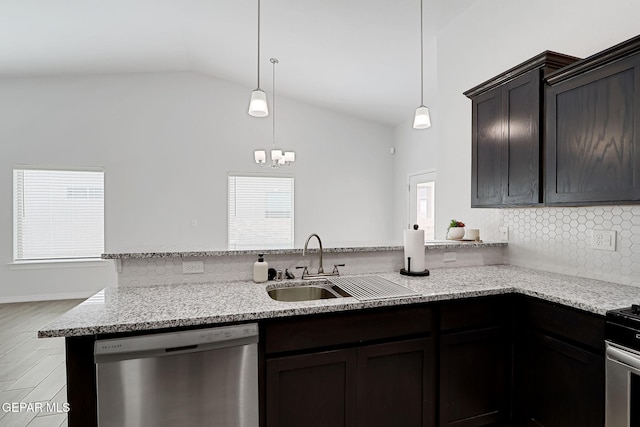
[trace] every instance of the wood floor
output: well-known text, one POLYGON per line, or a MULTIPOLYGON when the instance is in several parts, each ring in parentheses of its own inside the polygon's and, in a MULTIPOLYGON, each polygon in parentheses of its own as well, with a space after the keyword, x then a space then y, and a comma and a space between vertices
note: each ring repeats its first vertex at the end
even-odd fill
POLYGON ((54 427, 67 425, 67 417, 65 413, 57 413, 55 408, 62 409, 66 399, 66 384, 64 338, 37 339, 37 330, 41 328, 83 300, 66 300, 41 302, 6 304, 0 304, 0 426, 5 427, 54 427), (31 411, 11 412, 7 404, 20 403, 52 402, 52 412, 43 411, 39 412, 31 411))

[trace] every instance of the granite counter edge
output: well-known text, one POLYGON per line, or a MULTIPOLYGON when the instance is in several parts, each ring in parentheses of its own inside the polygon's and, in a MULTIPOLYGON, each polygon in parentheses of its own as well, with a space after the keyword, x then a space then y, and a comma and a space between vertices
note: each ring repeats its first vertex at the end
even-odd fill
MULTIPOLYGON (((254 255, 262 254, 269 255, 282 255, 301 254, 304 249, 296 248, 294 249, 237 250, 217 251, 153 252, 127 253, 106 253, 101 255, 101 259, 135 259, 158 258, 169 258, 210 257, 231 256, 254 255)), ((450 249, 459 249, 497 247, 503 247, 507 246, 507 242, 484 242, 480 243, 476 242, 458 241, 444 241, 440 242, 433 242, 425 244, 425 250, 450 249)), ((374 252, 399 251, 405 250, 403 246, 373 246, 371 247, 349 247, 323 248, 323 253, 341 253, 374 252)), ((307 251, 311 253, 317 253, 320 249, 314 248, 307 251)))

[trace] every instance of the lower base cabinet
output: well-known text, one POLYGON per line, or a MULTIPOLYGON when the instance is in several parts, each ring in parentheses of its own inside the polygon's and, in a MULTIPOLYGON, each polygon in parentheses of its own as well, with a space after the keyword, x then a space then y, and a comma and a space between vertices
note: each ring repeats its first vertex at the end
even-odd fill
POLYGON ((432 388, 434 383, 433 345, 431 337, 387 343, 361 346, 353 348, 266 359, 266 426, 293 427, 361 426, 374 427, 414 426, 419 427, 433 426, 435 418, 433 407, 434 397, 432 388))
POLYGON ((520 298, 516 312, 517 332, 514 342, 514 424, 519 427, 604 427, 605 396, 604 317, 532 298, 520 298))
POLYGON ((479 427, 483 426, 554 427, 603 427, 605 374, 604 351, 604 317, 530 297, 503 295, 395 308, 268 321, 264 326, 263 359, 263 425, 270 427, 339 427, 343 426, 390 427, 479 427))
POLYGON ((511 336, 512 320, 512 297, 507 295, 476 298, 445 302, 440 305, 439 364, 439 427, 455 426, 459 427, 508 426, 511 419, 510 403, 511 389, 512 340, 511 336))
POLYGON ((511 347, 510 330, 506 328, 490 328, 490 329, 466 331, 443 335, 440 339, 440 386, 439 390, 440 426, 474 427, 485 426, 508 426, 510 421, 510 409, 511 347))
POLYGON ((266 404, 267 426, 293 427, 300 426, 354 426, 356 417, 356 354, 354 350, 348 349, 269 359, 266 363, 266 404))
POLYGON ((565 427, 569 426, 584 427, 602 427, 604 423, 605 362, 604 357, 571 344, 540 333, 533 333, 524 335, 516 345, 516 369, 518 381, 516 392, 517 407, 516 411, 517 425, 525 427, 565 427))
POLYGON ((433 426, 435 419, 433 386, 435 382, 433 352, 433 339, 426 338, 361 347, 357 349, 358 356, 357 407, 357 425, 370 427, 399 426, 433 426))

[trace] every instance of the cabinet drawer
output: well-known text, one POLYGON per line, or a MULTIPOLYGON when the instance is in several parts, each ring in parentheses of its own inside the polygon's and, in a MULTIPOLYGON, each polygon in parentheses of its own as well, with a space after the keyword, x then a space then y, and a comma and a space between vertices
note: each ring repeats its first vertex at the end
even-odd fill
POLYGON ((548 332, 550 335, 568 339, 576 343, 584 345, 599 351, 604 351, 604 333, 605 317, 566 307, 556 304, 525 297, 521 300, 518 310, 519 317, 526 326, 548 332))
POLYGON ((369 310, 355 312, 327 314, 272 320, 264 323, 264 336, 265 350, 267 354, 357 343, 414 335, 425 335, 431 333, 433 323, 431 307, 423 306, 405 306, 399 307, 369 310))
POLYGON ((442 303, 440 317, 440 330, 444 333, 461 329, 475 329, 496 326, 501 326, 510 324, 512 319, 511 310, 511 304, 512 298, 508 295, 503 295, 499 296, 495 296, 467 299, 442 303))

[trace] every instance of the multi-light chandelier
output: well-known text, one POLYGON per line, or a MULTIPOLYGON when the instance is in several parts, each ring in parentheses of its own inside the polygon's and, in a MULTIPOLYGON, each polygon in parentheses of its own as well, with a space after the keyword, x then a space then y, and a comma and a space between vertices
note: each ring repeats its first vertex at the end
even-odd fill
MULTIPOLYGON (((272 107, 272 148, 270 152, 270 157, 271 161, 269 167, 276 168, 283 166, 288 166, 295 161, 295 151, 284 151, 280 149, 276 149, 275 140, 276 142, 276 124, 275 117, 276 107, 275 109, 276 91, 275 78, 276 74, 275 67, 279 62, 277 58, 270 58, 273 68, 273 84, 272 107)), ((254 156, 255 162, 261 166, 267 165, 267 155, 266 150, 254 150, 254 156)))

